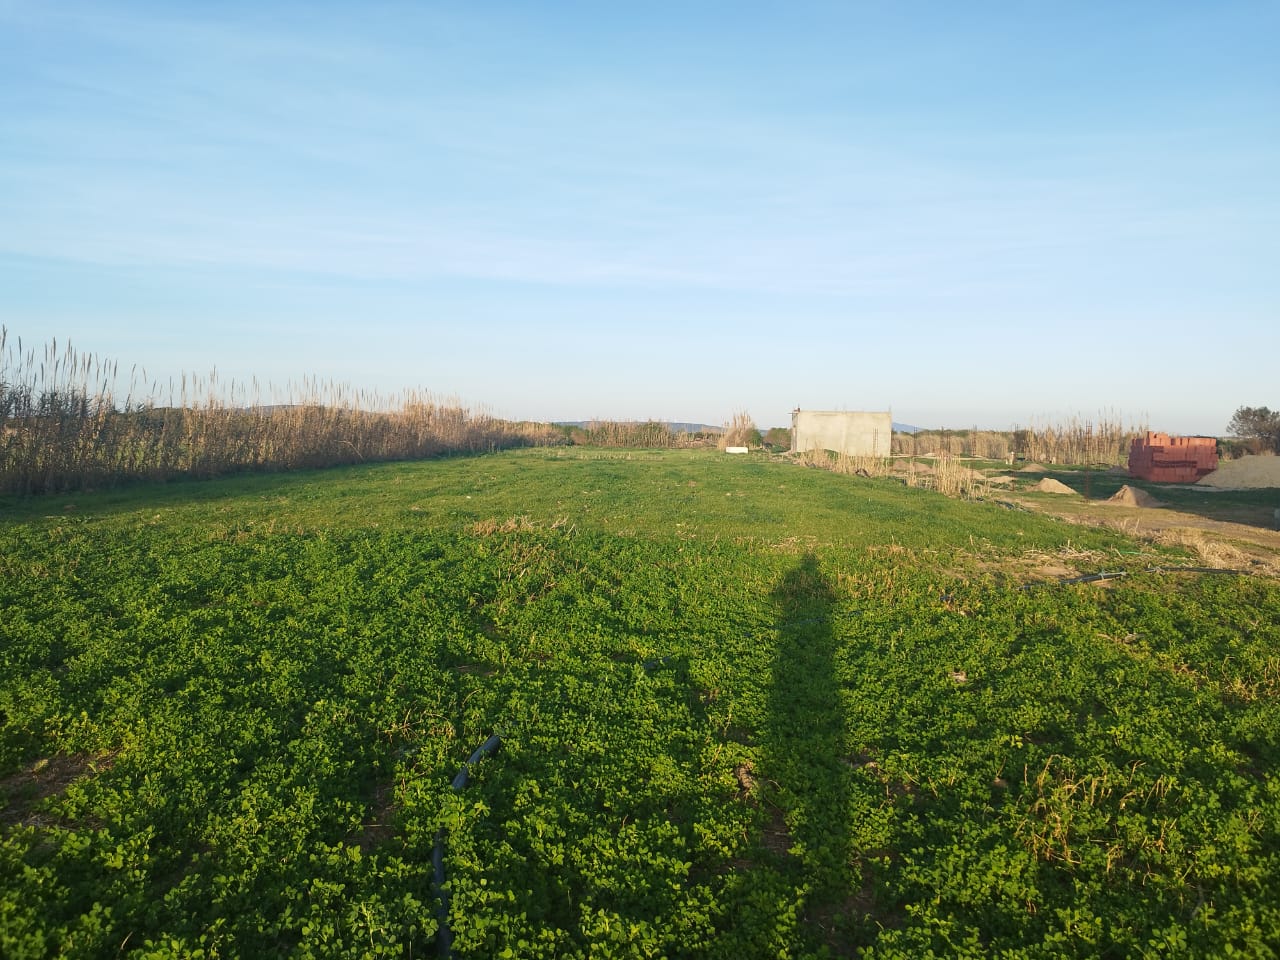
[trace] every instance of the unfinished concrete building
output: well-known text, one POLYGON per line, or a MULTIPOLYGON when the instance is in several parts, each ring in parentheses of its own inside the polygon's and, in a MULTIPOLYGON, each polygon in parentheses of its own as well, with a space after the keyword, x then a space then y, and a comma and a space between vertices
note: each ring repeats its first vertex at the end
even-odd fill
POLYGON ((792 452, 805 452, 811 450, 830 450, 852 456, 867 456, 888 457, 891 451, 892 425, 891 412, 833 411, 811 411, 796 409, 792 415, 792 452))

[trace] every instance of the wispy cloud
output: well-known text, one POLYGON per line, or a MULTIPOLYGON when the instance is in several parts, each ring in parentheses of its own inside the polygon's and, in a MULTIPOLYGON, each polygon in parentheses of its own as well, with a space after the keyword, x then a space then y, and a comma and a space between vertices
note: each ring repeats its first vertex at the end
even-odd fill
POLYGON ((165 7, 126 3, 0 5, 0 266, 37 259, 86 284, 113 271, 139 287, 158 282, 196 302, 214 284, 243 317, 266 311, 253 297, 278 287, 271 309, 311 316, 320 286, 376 308, 392 295, 465 317, 568 316, 584 328, 602 314, 681 331, 767 317, 819 326, 832 335, 861 318, 881 329, 906 316, 914 329, 1020 330, 1028 313, 1100 324, 1138 306, 1144 315, 1273 316, 1280 282, 1271 266, 1280 219, 1278 92, 1252 39, 1240 39, 1234 61, 1200 44, 1191 26, 1228 33, 1222 17, 1126 15, 1087 48, 1075 42, 1098 26, 1062 12, 995 19, 940 6, 927 19, 881 10, 807 7, 785 18, 738 18, 728 25, 700 11, 537 12, 391 3, 349 8, 284 3, 250 7, 165 7), (1200 80, 1186 79, 1180 53, 1200 57, 1200 80))

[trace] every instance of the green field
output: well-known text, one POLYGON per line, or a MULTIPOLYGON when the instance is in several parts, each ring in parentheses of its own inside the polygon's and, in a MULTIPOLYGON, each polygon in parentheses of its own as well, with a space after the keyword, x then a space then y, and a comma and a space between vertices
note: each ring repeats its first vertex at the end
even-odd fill
POLYGON ((431 956, 438 950, 438 901, 430 860, 441 831, 455 957, 579 957, 1276 956, 1280 936, 1280 584, 1261 578, 1145 570, 1191 562, 1109 533, 900 485, 707 452, 533 450, 481 457, 280 474, 0 503, 0 957, 431 956), (470 752, 496 731, 503 747, 475 765, 465 790, 449 786, 470 752), (1124 569, 1129 577, 1065 586, 1064 576, 1124 569))

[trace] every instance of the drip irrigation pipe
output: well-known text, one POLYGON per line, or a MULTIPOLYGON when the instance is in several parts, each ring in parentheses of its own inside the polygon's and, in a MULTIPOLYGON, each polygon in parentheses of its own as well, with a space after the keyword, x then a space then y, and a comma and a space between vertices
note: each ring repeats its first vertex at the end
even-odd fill
POLYGON ((1128 576, 1127 571, 1102 571, 1097 573, 1059 580, 1059 584, 1066 585, 1084 583, 1089 583, 1121 578, 1128 576))
MULTIPOLYGON (((441 828, 436 835, 432 857, 433 879, 438 898, 438 925, 437 940, 440 956, 448 960, 452 955, 452 933, 448 923, 449 901, 448 893, 444 889, 445 880, 443 863, 445 830, 441 828)), ((469 784, 470 769, 486 756, 495 752, 501 745, 501 737, 495 733, 485 740, 470 756, 453 779, 451 785, 454 791, 460 792, 469 784)))
MULTIPOLYGON (((1248 576, 1250 572, 1245 570, 1220 568, 1173 566, 1174 567, 1151 566, 1135 572, 1142 573, 1180 573, 1213 574, 1248 576)), ((1116 571, 1101 571, 1097 573, 1053 581, 1060 585, 1068 585, 1097 582, 1131 576, 1130 572, 1123 570, 1116 571)), ((1023 584, 1019 589, 1024 591, 1047 585, 1046 581, 1023 584)))
POLYGON ((1186 572, 1204 574, 1221 574, 1246 576, 1251 575, 1249 571, 1235 569, 1199 567, 1169 567, 1151 566, 1142 572, 1157 573, 1169 573, 1186 572))

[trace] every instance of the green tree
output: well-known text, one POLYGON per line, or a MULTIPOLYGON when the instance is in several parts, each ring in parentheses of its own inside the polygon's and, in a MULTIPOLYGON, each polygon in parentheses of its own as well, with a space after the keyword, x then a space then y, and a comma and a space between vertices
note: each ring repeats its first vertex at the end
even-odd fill
POLYGON ((791 445, 791 429, 782 427, 773 427, 766 432, 763 439, 763 444, 776 451, 786 451, 790 449, 791 445))
POLYGON ((1255 441, 1258 449, 1271 449, 1280 452, 1280 412, 1273 412, 1264 406, 1255 408, 1243 406, 1236 410, 1227 428, 1229 434, 1235 437, 1255 441))

